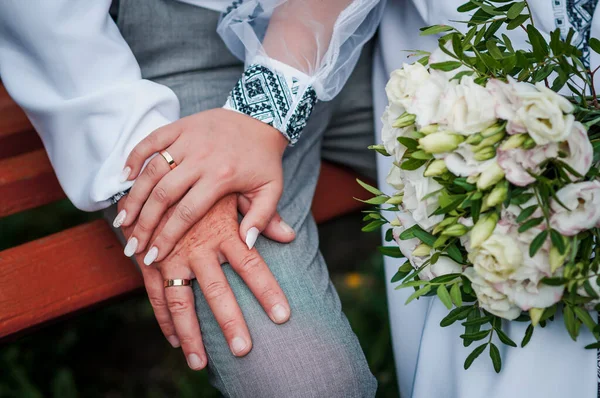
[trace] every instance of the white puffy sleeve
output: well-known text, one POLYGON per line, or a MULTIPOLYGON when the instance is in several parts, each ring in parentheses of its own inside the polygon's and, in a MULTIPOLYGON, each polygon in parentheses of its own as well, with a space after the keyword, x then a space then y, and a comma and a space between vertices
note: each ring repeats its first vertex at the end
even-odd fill
POLYGON ((238 0, 224 14, 217 29, 228 47, 237 57, 245 60, 246 70, 243 77, 233 89, 225 107, 244 113, 270 124, 282 132, 292 144, 297 141, 317 100, 328 101, 339 93, 355 66, 363 46, 373 35, 380 21, 386 0, 238 0))
POLYGON ((141 78, 140 70, 134 56, 109 15, 110 0, 77 1, 67 0, 1 0, 0 5, 0 76, 8 92, 24 110, 39 133, 64 191, 74 204, 81 209, 91 211, 107 207, 115 195, 132 185, 120 181, 127 156, 135 145, 155 129, 179 118, 179 102, 174 93, 166 87, 141 78))

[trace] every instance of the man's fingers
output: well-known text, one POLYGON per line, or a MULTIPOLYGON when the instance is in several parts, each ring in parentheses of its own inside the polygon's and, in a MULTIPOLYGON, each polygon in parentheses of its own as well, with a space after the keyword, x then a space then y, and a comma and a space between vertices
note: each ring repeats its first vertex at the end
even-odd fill
MULTIPOLYGON (((291 226, 282 219, 278 212, 275 213, 262 233, 265 237, 281 243, 289 243, 295 239, 295 232, 291 226)), ((238 209, 242 216, 245 216, 251 207, 251 201, 243 195, 238 195, 238 209)))
POLYGON ((251 198, 251 205, 243 219, 240 225, 240 235, 243 241, 245 241, 248 249, 252 249, 260 233, 265 230, 270 221, 273 217, 277 210, 277 204, 281 196, 282 189, 273 183, 263 187, 255 194, 251 198))
POLYGON ((170 344, 175 348, 180 347, 180 342, 168 308, 163 285, 163 279, 159 271, 155 268, 147 268, 142 270, 145 285, 148 297, 161 330, 170 344))
POLYGON ((197 253, 192 259, 192 268, 197 276, 197 280, 204 295, 217 321, 220 326, 233 354, 238 357, 246 355, 251 349, 252 345, 250 334, 240 308, 216 256, 204 255, 197 253))
MULTIPOLYGON (((165 288, 165 293, 167 306, 183 351, 187 360, 188 364, 191 369, 198 370, 203 369, 207 363, 207 358, 201 337, 201 333, 199 324, 195 309, 193 292, 191 286, 175 286, 165 288)), ((182 267, 168 267, 163 274, 164 279, 188 279, 192 278, 190 271, 182 267)))
POLYGON ((157 129, 136 145, 128 157, 126 164, 126 168, 129 167, 128 180, 135 179, 138 175, 144 163, 151 155, 167 148, 180 136, 182 131, 179 122, 175 122, 157 129))
POLYGON ((272 321, 278 324, 284 323, 290 318, 290 307, 286 297, 279 284, 262 258, 256 250, 250 250, 240 241, 236 239, 229 239, 221 244, 221 250, 231 265, 238 274, 243 279, 272 321))

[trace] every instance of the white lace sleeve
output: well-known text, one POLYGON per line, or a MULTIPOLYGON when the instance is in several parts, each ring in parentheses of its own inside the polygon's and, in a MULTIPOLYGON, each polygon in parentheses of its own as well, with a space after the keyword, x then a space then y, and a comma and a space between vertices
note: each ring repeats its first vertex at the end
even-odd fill
POLYGON ((247 114, 272 125, 283 133, 293 144, 298 138, 317 100, 327 101, 335 97, 342 88, 355 66, 363 45, 371 38, 379 23, 386 0, 238 0, 224 13, 217 30, 228 47, 235 55, 246 62, 246 72, 229 97, 226 107, 247 114))

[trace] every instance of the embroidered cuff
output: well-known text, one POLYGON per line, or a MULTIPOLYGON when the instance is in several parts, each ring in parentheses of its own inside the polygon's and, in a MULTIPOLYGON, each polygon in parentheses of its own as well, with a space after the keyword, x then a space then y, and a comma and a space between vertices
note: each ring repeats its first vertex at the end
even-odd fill
POLYGON ((279 71, 275 71, 261 64, 253 64, 246 69, 242 77, 232 90, 224 107, 245 114, 270 125, 278 130, 289 140, 292 145, 296 143, 310 116, 317 101, 317 96, 313 86, 303 83, 303 79, 285 75, 279 71))
POLYGON ((128 190, 122 191, 112 196, 110 199, 111 204, 116 204, 125 196, 129 193, 130 189, 126 189, 128 190))

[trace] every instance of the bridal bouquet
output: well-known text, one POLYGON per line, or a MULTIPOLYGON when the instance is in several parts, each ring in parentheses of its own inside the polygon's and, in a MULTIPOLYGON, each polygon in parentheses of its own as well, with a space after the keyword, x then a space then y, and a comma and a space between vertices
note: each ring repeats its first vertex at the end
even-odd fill
MULTIPOLYGON (((366 202, 380 207, 366 212, 366 232, 390 223, 385 239, 396 244, 380 248, 385 255, 408 258, 391 280, 401 288, 414 288, 406 303, 423 296, 437 295, 449 311, 440 326, 461 322, 465 329, 462 338, 465 346, 480 342, 465 361, 465 370, 487 349, 497 372, 501 370, 501 358, 493 337, 510 346, 517 346, 502 329, 502 320, 530 322, 520 346, 528 344, 536 327, 543 327, 561 311, 567 333, 575 340, 584 326, 600 341, 600 328, 587 311, 600 309, 600 244, 600 178, 598 168, 600 157, 600 108, 593 83, 595 70, 590 70, 581 61, 582 52, 570 43, 574 32, 562 39, 559 30, 552 32, 549 43, 535 27, 526 2, 469 0, 458 11, 472 13, 464 30, 442 24, 422 29, 422 35, 443 34, 435 53, 413 52, 422 58, 393 72, 386 89, 389 104, 383 116, 382 144, 371 147, 395 161, 386 180, 397 192, 392 196, 361 182, 375 196, 366 202), (528 35, 529 49, 514 49, 509 36, 512 29, 524 29, 528 35), (391 211, 393 216, 389 221, 381 211, 391 211)), ((600 41, 590 39, 591 50, 600 52, 600 41)), ((599 348, 598 342, 586 348, 599 348)))

